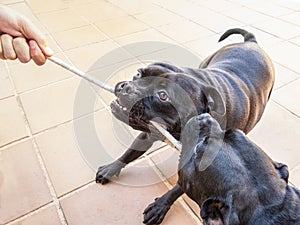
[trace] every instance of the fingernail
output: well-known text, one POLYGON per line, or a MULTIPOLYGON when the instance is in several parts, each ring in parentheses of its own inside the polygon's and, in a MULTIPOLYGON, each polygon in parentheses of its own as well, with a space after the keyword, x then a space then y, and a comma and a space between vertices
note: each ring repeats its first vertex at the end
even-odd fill
POLYGON ((45 47, 44 50, 47 55, 53 55, 54 53, 54 51, 49 47, 45 47))

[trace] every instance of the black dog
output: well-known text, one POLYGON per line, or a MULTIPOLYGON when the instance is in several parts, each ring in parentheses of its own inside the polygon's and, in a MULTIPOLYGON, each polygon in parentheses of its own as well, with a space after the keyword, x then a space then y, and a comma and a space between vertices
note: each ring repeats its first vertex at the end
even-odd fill
MULTIPOLYGON (((269 58, 257 44, 254 35, 242 29, 231 29, 224 33, 220 39, 220 42, 232 34, 240 34, 244 36, 244 42, 229 45, 222 48, 214 54, 203 61, 198 69, 182 68, 163 63, 154 63, 145 68, 138 70, 138 74, 131 81, 118 83, 115 88, 116 101, 112 102, 111 107, 113 114, 119 119, 134 128, 143 131, 135 140, 128 150, 117 160, 111 164, 100 167, 96 176, 96 182, 104 184, 108 182, 112 176, 118 176, 124 166, 139 157, 152 146, 154 141, 163 140, 162 136, 157 134, 149 123, 150 120, 156 120, 176 138, 180 140, 181 132, 188 120, 194 116, 209 112, 221 125, 223 129, 240 129, 246 133, 250 131, 260 119, 271 93, 274 82, 273 66, 269 58)), ((160 223, 168 210, 163 210, 160 215, 154 218, 148 218, 152 213, 145 214, 145 223, 160 223)), ((167 195, 172 195, 174 200, 184 193, 180 187, 176 186, 167 195)), ((173 202, 166 201, 167 198, 162 198, 155 201, 153 208, 155 212, 155 206, 166 205, 170 206, 173 202)))
POLYGON ((182 135, 182 142, 183 146, 180 159, 178 173, 179 177, 178 184, 184 192, 200 206, 201 210, 200 214, 206 225, 236 225, 240 224, 247 225, 300 225, 300 191, 293 187, 288 185, 286 181, 282 179, 278 171, 274 168, 272 160, 257 146, 246 137, 244 133, 238 130, 231 130, 223 131, 216 120, 212 118, 209 114, 202 114, 191 119, 187 124, 182 135), (205 158, 211 155, 212 151, 216 151, 215 157, 211 164, 204 169, 202 164, 205 163, 205 158), (208 150, 209 154, 205 154, 208 150))

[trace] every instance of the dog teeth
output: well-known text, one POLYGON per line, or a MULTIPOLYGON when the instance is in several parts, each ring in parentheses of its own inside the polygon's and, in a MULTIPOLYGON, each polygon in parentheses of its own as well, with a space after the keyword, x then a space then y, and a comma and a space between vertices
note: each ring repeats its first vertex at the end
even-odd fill
POLYGON ((119 105, 119 108, 124 111, 127 111, 127 108, 124 106, 119 105))
POLYGON ((127 109, 124 105, 123 107, 117 99, 116 102, 119 108, 124 111, 127 111, 127 109))

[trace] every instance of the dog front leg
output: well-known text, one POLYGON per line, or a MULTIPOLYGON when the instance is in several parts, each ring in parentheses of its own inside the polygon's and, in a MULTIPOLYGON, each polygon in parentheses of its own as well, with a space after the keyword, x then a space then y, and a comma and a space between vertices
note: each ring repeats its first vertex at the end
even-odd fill
POLYGON ((122 156, 115 161, 107 165, 106 165, 99 167, 98 171, 96 175, 96 179, 95 179, 97 183, 105 184, 108 183, 113 176, 117 176, 119 175, 122 168, 123 168, 129 163, 140 157, 142 155, 149 149, 150 149, 153 144, 156 140, 152 138, 150 134, 145 132, 142 132, 134 141, 132 144, 126 151, 122 156))
POLYGON ((143 223, 148 225, 153 224, 160 224, 163 220, 166 214, 170 208, 173 203, 184 193, 181 188, 178 184, 176 184, 173 189, 169 190, 169 191, 159 198, 156 198, 154 202, 149 205, 144 211, 143 213, 144 215, 144 219, 143 223))

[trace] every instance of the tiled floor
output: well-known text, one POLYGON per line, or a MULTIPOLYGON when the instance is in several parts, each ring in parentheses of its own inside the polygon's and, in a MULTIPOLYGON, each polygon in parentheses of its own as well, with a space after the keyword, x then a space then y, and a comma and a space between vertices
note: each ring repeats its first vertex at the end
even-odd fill
MULTIPOLYGON (((142 224, 142 210, 157 197, 161 195, 175 184, 178 152, 160 144, 155 145, 149 153, 126 168, 118 179, 104 186, 94 183, 95 170, 97 166, 111 161, 123 152, 138 133, 124 126, 111 116, 108 106, 113 97, 50 62, 40 68, 31 63, 24 65, 16 61, 0 61, 0 224, 14 225, 99 224, 111 225, 126 224, 135 225, 142 224)), ((234 27, 244 27, 255 34, 261 46, 266 50, 273 60, 276 68, 276 82, 274 92, 261 121, 249 135, 256 142, 275 160, 286 163, 290 170, 290 182, 300 188, 300 92, 300 2, 296 0, 249 0, 151 0, 54 0, 50 1, 32 0, 0 0, 0 2, 24 14, 46 34, 56 56, 86 71, 112 85, 135 74, 135 70, 149 61, 172 55, 173 59, 185 64, 174 52, 178 46, 193 52, 202 59, 225 43, 217 43, 218 38, 226 29, 234 27), (136 42, 145 42, 142 48, 137 48, 136 42), (157 42, 149 45, 146 41, 157 42)), ((201 224, 198 206, 184 195, 171 209, 162 224, 201 224)), ((225 44, 241 38, 233 36, 225 44)), ((195 67, 199 61, 187 61, 195 67)))

